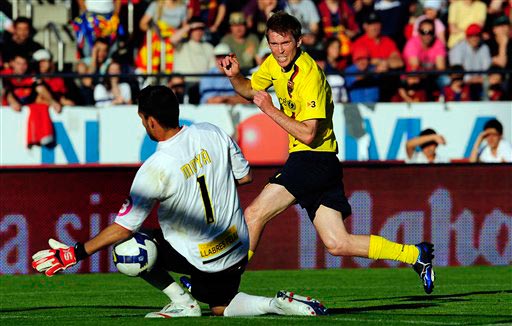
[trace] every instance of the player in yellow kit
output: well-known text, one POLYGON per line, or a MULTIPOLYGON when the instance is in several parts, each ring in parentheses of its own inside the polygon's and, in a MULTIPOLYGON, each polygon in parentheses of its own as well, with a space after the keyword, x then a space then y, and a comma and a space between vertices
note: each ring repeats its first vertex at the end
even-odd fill
POLYGON ((425 242, 417 245, 406 245, 395 243, 374 235, 354 235, 349 233, 345 227, 343 219, 351 214, 350 206, 344 192, 342 170, 336 155, 338 149, 332 121, 333 103, 330 87, 323 72, 309 55, 300 49, 301 43, 301 25, 295 17, 283 12, 278 12, 267 21, 266 36, 272 55, 265 60, 250 80, 241 75, 238 61, 235 55, 226 56, 219 62, 237 92, 246 99, 251 100, 266 114, 289 134, 289 157, 282 170, 278 172, 245 211, 245 217, 248 223, 250 239, 250 255, 255 251, 266 223, 294 203, 299 203, 307 212, 327 250, 334 256, 355 256, 376 259, 391 259, 411 264, 422 280, 425 292, 431 293, 434 286, 434 272, 432 267, 433 245, 425 242), (280 103, 280 108, 274 107, 270 95, 264 91, 273 85, 280 103))

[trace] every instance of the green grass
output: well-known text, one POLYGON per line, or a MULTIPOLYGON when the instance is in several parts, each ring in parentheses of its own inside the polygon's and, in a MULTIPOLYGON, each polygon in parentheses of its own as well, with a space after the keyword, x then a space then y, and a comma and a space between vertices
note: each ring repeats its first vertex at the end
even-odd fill
POLYGON ((467 325, 512 324, 512 268, 508 266, 496 267, 461 267, 437 268, 436 287, 432 295, 425 295, 417 275, 410 269, 354 269, 246 272, 240 290, 252 294, 273 296, 278 289, 286 289, 313 296, 321 300, 331 311, 331 315, 326 317, 291 317, 271 315, 247 318, 226 318, 210 316, 206 306, 202 307, 205 316, 199 318, 148 320, 143 318, 147 312, 160 310, 168 302, 165 296, 137 278, 130 278, 120 274, 103 274, 61 275, 50 278, 40 275, 0 277, 0 325, 102 325, 106 324, 137 325, 144 323, 174 323, 192 325, 269 325, 324 324, 375 325, 379 324, 398 325, 467 325))

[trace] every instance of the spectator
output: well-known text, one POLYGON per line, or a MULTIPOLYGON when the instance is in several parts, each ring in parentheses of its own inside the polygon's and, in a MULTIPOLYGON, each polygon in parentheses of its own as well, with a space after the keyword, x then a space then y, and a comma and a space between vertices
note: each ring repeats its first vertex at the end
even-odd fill
MULTIPOLYGON (((245 104, 249 102, 236 93, 228 78, 224 76, 218 77, 204 77, 201 79, 199 87, 201 96, 201 104, 238 104, 242 103, 245 104)), ((230 54, 232 50, 226 44, 220 43, 215 47, 214 52, 217 60, 219 60, 230 54)), ((208 72, 211 74, 219 74, 222 72, 221 68, 218 64, 208 72)))
POLYGON ((74 19, 73 25, 76 35, 78 51, 81 57, 91 57, 95 41, 99 38, 103 38, 107 40, 109 47, 114 44, 118 35, 122 36, 126 33, 120 24, 119 14, 121 9, 121 0, 77 0, 80 11, 80 16, 74 19))
POLYGON ((393 102, 406 102, 408 103, 423 102, 427 101, 427 96, 426 87, 424 82, 420 76, 416 75, 407 75, 402 82, 401 86, 398 89, 397 93, 392 99, 393 102))
POLYGON ((205 22, 209 32, 209 41, 212 42, 217 43, 221 36, 220 31, 221 25, 223 21, 226 16, 226 6, 224 5, 224 1, 212 0, 190 0, 188 6, 188 7, 192 9, 192 13, 190 17, 199 17, 204 22, 205 22))
MULTIPOLYGON (((87 73, 92 74, 105 74, 110 63, 111 59, 109 56, 110 48, 108 39, 104 38, 98 38, 95 42, 91 53, 91 57, 82 58, 81 62, 86 66, 87 73)), ((95 85, 98 81, 97 76, 94 81, 95 85)))
POLYGON ((351 39, 355 37, 359 32, 359 27, 355 20, 354 12, 346 0, 322 0, 318 5, 318 9, 322 22, 323 33, 325 38, 346 36, 351 39))
POLYGON ((431 128, 423 130, 418 137, 414 137, 406 142, 406 154, 407 156, 405 162, 408 163, 424 164, 431 163, 449 163, 448 159, 438 155, 437 150, 438 145, 445 145, 446 141, 442 135, 438 134, 431 128), (420 147, 420 151, 417 150, 417 147, 420 147))
POLYGON ((230 33, 221 39, 221 43, 228 45, 230 49, 234 52, 238 59, 242 70, 249 70, 255 66, 255 57, 259 44, 259 40, 257 36, 247 32, 246 21, 242 12, 231 13, 229 20, 230 26, 230 33))
POLYGON ((478 0, 459 0, 455 1, 451 1, 449 8, 448 17, 449 29, 448 48, 453 48, 458 43, 463 41, 466 30, 470 25, 475 24, 483 26, 485 22, 487 9, 485 3, 481 2, 478 0))
MULTIPOLYGON (((232 12, 243 12, 245 7, 248 3, 248 0, 220 0, 219 7, 219 11, 224 11, 224 16, 219 28, 218 34, 222 36, 229 32, 229 18, 232 12)), ((244 14, 245 16, 245 11, 244 14)))
POLYGON ((376 14, 380 17, 382 25, 382 34, 391 38, 401 50, 405 42, 404 34, 403 31, 409 20, 409 1, 391 0, 376 0, 374 7, 376 14))
POLYGON ((443 96, 445 102, 458 101, 470 101, 470 90, 468 85, 464 81, 464 68, 459 65, 454 65, 449 68, 454 72, 450 74, 450 83, 443 88, 443 96))
MULTIPOLYGON (((48 89, 52 95, 52 97, 62 105, 68 105, 70 106, 75 105, 74 101, 68 98, 67 99, 68 91, 63 78, 58 77, 44 77, 40 79, 48 89)), ((52 59, 51 55, 49 51, 45 49, 40 49, 33 54, 33 59, 36 64, 36 73, 45 74, 51 74, 55 72, 55 65, 52 59)))
MULTIPOLYGON (((445 45, 436 37, 435 22, 429 19, 424 19, 419 26, 419 36, 414 36, 408 40, 404 48, 403 55, 406 65, 406 71, 442 71, 446 69, 446 52, 445 45)), ((431 75, 426 75, 421 77, 421 83, 426 87, 427 100, 431 101, 436 100, 439 95, 439 90, 437 84, 437 76, 431 75)), ((446 79, 446 77, 440 76, 440 80, 446 79)))
POLYGON ((403 55, 405 62, 407 71, 421 71, 446 70, 446 52, 445 47, 441 40, 437 36, 434 21, 425 18, 419 25, 419 31, 418 36, 413 36, 406 44, 404 48, 403 55))
MULTIPOLYGON (((488 46, 482 42, 481 37, 482 29, 480 25, 472 24, 466 29, 466 40, 460 42, 451 49, 449 53, 449 57, 451 65, 461 65, 467 71, 471 71, 488 70, 491 64, 490 52, 488 46)), ((471 100, 477 101, 482 99, 483 82, 484 76, 480 74, 466 74, 464 78, 465 82, 470 86, 471 94, 471 100)))
POLYGON ((278 0, 249 0, 243 11, 247 19, 247 24, 248 30, 252 33, 256 34, 260 40, 265 36, 266 24, 267 21, 273 13, 283 9, 281 5, 278 0))
POLYGON ((184 103, 188 104, 188 101, 186 93, 186 87, 185 76, 178 74, 175 73, 170 76, 167 85, 175 94, 180 104, 184 103))
POLYGON ((147 31, 150 25, 150 21, 164 25, 159 27, 162 29, 168 28, 177 29, 185 23, 187 19, 187 9, 182 0, 159 0, 151 2, 146 11, 139 24, 139 28, 143 31, 147 31))
MULTIPOLYGON (((371 60, 370 63, 376 67, 375 72, 384 72, 401 69, 404 65, 397 47, 394 41, 388 37, 381 35, 381 24, 380 19, 377 14, 373 13, 368 16, 364 26, 365 34, 360 37, 353 43, 352 48, 354 52, 358 51, 362 48, 368 49, 371 60)), ((399 76, 388 76, 381 79, 380 92, 380 101, 388 101, 396 92, 400 83, 399 76)))
POLYGON ((445 38, 446 28, 443 23, 438 17, 440 9, 441 9, 442 1, 438 0, 425 0, 423 8, 424 14, 418 17, 415 21, 413 26, 412 35, 413 37, 421 35, 420 28, 421 23, 425 20, 430 20, 434 22, 435 32, 436 38, 446 45, 446 36, 445 38))
POLYGON ((129 83, 120 82, 121 66, 116 62, 111 62, 107 69, 108 76, 104 77, 103 82, 95 86, 94 91, 94 99, 97 107, 102 107, 114 105, 130 104, 132 103, 131 94, 131 89, 129 83))
POLYGON ((362 30, 364 22, 366 22, 367 18, 370 14, 374 12, 374 0, 353 0, 352 3, 352 8, 355 13, 355 18, 359 28, 359 30, 362 30))
POLYGON ((347 61, 344 57, 340 56, 341 41, 337 38, 332 37, 326 40, 325 46, 326 60, 325 64, 324 71, 327 75, 332 74, 338 74, 346 68, 347 61))
MULTIPOLYGON (((5 99, 8 105, 15 111, 20 112, 23 105, 29 105, 35 103, 51 105, 58 114, 62 111, 62 107, 60 103, 54 99, 47 86, 43 82, 32 77, 6 77, 4 79, 5 95, 5 99)), ((7 75, 24 75, 28 74, 28 58, 27 58, 20 54, 16 54, 10 63, 10 68, 3 72, 7 75)))
POLYGON ((317 8, 312 0, 286 0, 284 11, 292 15, 298 19, 301 24, 302 28, 302 34, 310 34, 308 33, 318 34, 319 28, 320 19, 317 8))
MULTIPOLYGON (((176 51, 174 72, 181 74, 204 74, 216 67, 215 66, 215 59, 214 48, 210 43, 203 41, 206 26, 199 17, 194 17, 188 22, 189 37, 186 41, 177 45, 176 51)), ((199 90, 199 77, 187 77, 188 87, 187 91, 189 98, 189 102, 193 104, 198 104, 200 99, 199 90)))
POLYGON ((504 84, 503 75, 495 70, 502 68, 496 65, 492 65, 489 70, 488 75, 488 82, 487 97, 489 101, 503 101, 509 99, 510 95, 507 97, 507 93, 504 84))
POLYGON ((503 125, 496 119, 491 119, 485 123, 483 130, 479 135, 473 147, 469 160, 471 162, 494 163, 512 162, 512 145, 502 137, 503 133, 503 125))
POLYGON ((493 37, 486 43, 489 47, 491 55, 492 60, 492 64, 496 65, 502 68, 512 69, 512 42, 510 39, 510 21, 508 17, 503 15, 504 16, 497 17, 493 22, 493 37))
POLYGON ((31 58, 34 52, 42 48, 43 48, 38 42, 33 41, 33 36, 34 32, 31 20, 25 17, 19 17, 14 20, 13 27, 13 31, 12 35, 5 37, 1 52, 4 65, 8 64, 16 55, 19 55, 31 58))
POLYGON ((380 95, 378 84, 378 80, 372 72, 375 72, 376 67, 370 63, 370 55, 368 49, 363 47, 355 49, 352 56, 354 64, 348 67, 345 71, 347 73, 363 73, 360 75, 347 75, 345 78, 349 96, 349 101, 353 103, 375 103, 379 101, 380 95))

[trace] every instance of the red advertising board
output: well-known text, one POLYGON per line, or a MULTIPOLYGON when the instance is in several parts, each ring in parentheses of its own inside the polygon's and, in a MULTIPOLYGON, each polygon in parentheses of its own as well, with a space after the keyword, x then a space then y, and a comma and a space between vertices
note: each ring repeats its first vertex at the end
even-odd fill
MULTIPOLYGON (((512 165, 426 165, 368 164, 344 165, 345 188, 353 209, 353 215, 346 220, 348 230, 360 234, 380 234, 391 240, 413 244, 425 240, 434 242, 436 249, 435 265, 503 265, 512 263, 512 165)), ((82 167, 72 168, 0 169, 1 196, 0 213, 0 274, 31 274, 30 258, 33 253, 47 247, 47 240, 52 237, 68 244, 85 240, 96 234, 113 220, 128 193, 136 167, 82 167)), ((396 262, 382 261, 376 262, 362 258, 347 258, 333 257, 326 252, 304 210, 294 205, 274 219, 267 227, 257 252, 250 265, 250 269, 281 269, 397 266, 396 262)), ((253 173, 255 182, 239 188, 242 204, 245 208, 256 196, 277 168, 254 168, 253 173)), ((115 271, 109 251, 104 251, 72 268, 71 272, 100 272, 115 271)), ((152 216, 146 222, 147 227, 157 227, 156 217, 152 216)))

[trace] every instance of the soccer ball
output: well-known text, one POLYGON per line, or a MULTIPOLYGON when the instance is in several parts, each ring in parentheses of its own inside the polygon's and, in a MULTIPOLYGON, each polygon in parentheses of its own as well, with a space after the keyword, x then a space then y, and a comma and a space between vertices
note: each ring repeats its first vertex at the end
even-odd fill
POLYGON ((157 248, 155 242, 147 235, 143 233, 137 232, 131 238, 120 243, 114 246, 112 253, 113 255, 113 260, 119 272, 129 276, 137 276, 146 271, 150 271, 156 262, 157 256, 157 248))

